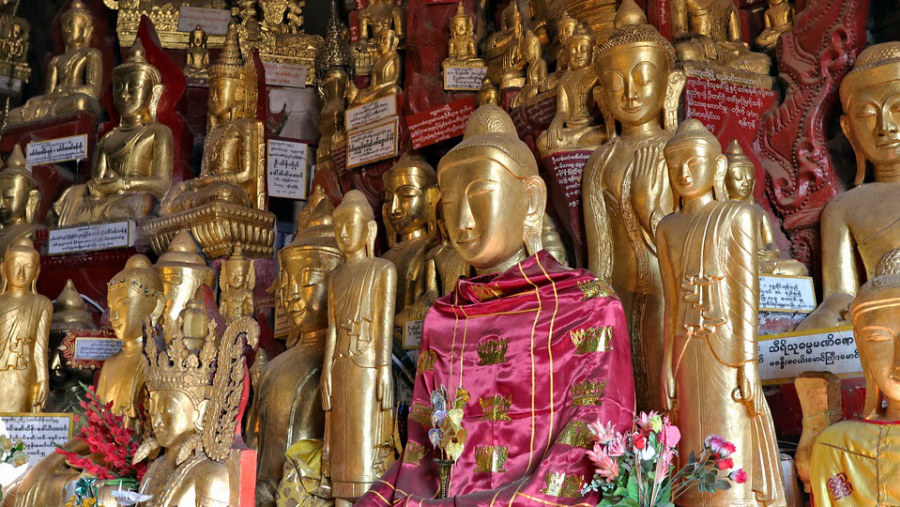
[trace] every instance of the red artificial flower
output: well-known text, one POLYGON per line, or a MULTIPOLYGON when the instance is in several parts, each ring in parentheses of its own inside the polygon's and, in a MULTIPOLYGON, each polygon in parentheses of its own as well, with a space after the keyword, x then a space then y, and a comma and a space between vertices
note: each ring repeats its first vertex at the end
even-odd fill
POLYGON ((716 468, 720 470, 728 470, 734 467, 734 463, 731 457, 727 458, 718 459, 715 464, 716 468))
POLYGON ((639 432, 635 432, 632 437, 633 441, 633 445, 635 449, 639 450, 643 450, 646 446, 647 442, 646 443, 646 438, 643 434, 639 432))
POLYGON ((736 447, 734 443, 730 442, 724 442, 721 446, 719 452, 720 456, 724 458, 729 456, 736 451, 736 447))
POLYGON ((738 484, 744 484, 748 479, 748 475, 744 469, 738 469, 733 471, 729 474, 729 478, 738 484))

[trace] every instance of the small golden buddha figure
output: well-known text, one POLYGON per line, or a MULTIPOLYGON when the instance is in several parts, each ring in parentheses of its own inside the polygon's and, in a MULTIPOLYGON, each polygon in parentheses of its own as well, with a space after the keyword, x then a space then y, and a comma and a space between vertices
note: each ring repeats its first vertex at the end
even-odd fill
POLYGON ((154 213, 157 201, 172 183, 174 139, 169 127, 156 121, 156 108, 164 88, 159 71, 148 62, 141 42, 137 39, 126 61, 113 70, 113 101, 121 116, 119 124, 98 142, 92 177, 87 183, 75 185, 67 189, 53 206, 60 227, 140 218, 154 213))
POLYGON ((676 211, 662 220, 657 231, 657 245, 666 304, 666 321, 661 381, 663 403, 682 430, 679 459, 684 466, 689 450, 701 448, 709 434, 726 435, 740 451, 736 458, 749 475, 747 482, 710 495, 691 488, 678 499, 684 505, 724 506, 741 505, 786 505, 779 453, 772 419, 762 388, 758 370, 757 326, 759 293, 757 248, 759 219, 754 209, 746 203, 727 199, 723 185, 728 163, 718 142, 697 119, 687 119, 665 146, 664 154, 676 200, 676 211))
POLYGON ((363 495, 392 462, 393 388, 391 369, 391 355, 397 273, 392 262, 374 257, 374 244, 378 230, 373 211, 363 193, 351 189, 334 212, 335 239, 346 261, 332 272, 328 281, 328 332, 321 386, 322 406, 327 415, 326 439, 322 457, 324 477, 329 478, 336 505, 347 506, 363 495))
POLYGON ((183 71, 186 78, 193 79, 206 80, 208 77, 208 67, 210 63, 209 52, 207 48, 207 44, 208 36, 201 26, 197 25, 195 29, 190 32, 189 46, 186 52, 186 62, 183 71))
POLYGON ((448 57, 442 63, 442 69, 451 66, 466 66, 470 67, 475 66, 482 67, 486 65, 477 55, 473 20, 465 12, 463 3, 459 2, 457 8, 457 13, 451 18, 449 26, 450 32, 450 39, 448 42, 448 57))
POLYGON ((16 145, 8 159, 5 168, 0 171, 0 213, 0 257, 4 253, 10 244, 21 238, 31 238, 34 230, 35 216, 40 205, 41 197, 36 181, 30 171, 25 167, 25 159, 20 146, 16 145))
POLYGON ((234 467, 226 462, 231 456, 244 377, 244 363, 243 350, 246 342, 255 347, 260 329, 253 319, 242 318, 229 325, 220 340, 212 323, 200 350, 191 348, 179 332, 170 338, 168 344, 151 338, 145 345, 147 360, 148 415, 152 429, 133 458, 134 463, 142 461, 153 451, 161 448, 162 454, 151 462, 140 484, 140 493, 152 495, 152 504, 161 507, 173 507, 191 505, 237 505, 240 494, 237 473, 230 471, 234 467))
POLYGON ((327 71, 324 80, 320 82, 319 90, 324 103, 319 115, 318 126, 320 138, 316 154, 320 157, 330 156, 333 147, 342 144, 345 140, 346 134, 344 130, 344 124, 346 105, 346 94, 349 84, 349 76, 343 68, 332 68, 327 71))
POLYGON ((896 479, 900 465, 897 458, 900 446, 900 381, 896 374, 896 366, 900 360, 898 353, 898 319, 900 288, 900 249, 894 249, 885 254, 872 277, 859 289, 851 309, 854 335, 866 382, 865 391, 866 395, 863 418, 859 420, 846 420, 828 427, 817 437, 812 451, 810 484, 815 505, 827 507, 849 505, 900 505, 900 484, 896 479))
POLYGON ((482 88, 478 91, 476 99, 476 106, 480 107, 481 105, 488 104, 499 105, 499 91, 497 87, 493 82, 490 77, 486 76, 482 80, 482 88))
POLYGON ((569 15, 567 10, 563 10, 558 17, 556 24, 556 64, 554 72, 547 75, 542 84, 541 91, 545 91, 555 89, 559 80, 560 75, 568 68, 568 64, 566 60, 566 45, 568 40, 582 24, 577 20, 569 15))
POLYGON ((510 2, 501 13, 501 27, 499 31, 490 35, 485 42, 485 51, 484 58, 488 66, 487 76, 495 83, 499 83, 501 88, 520 87, 526 83, 523 74, 525 66, 522 44, 525 36, 525 29, 520 11, 517 2, 510 2))
POLYGON ((679 61, 697 61, 714 62, 733 68, 761 74, 768 74, 771 61, 767 55, 750 51, 749 46, 742 40, 740 19, 735 4, 730 0, 677 0, 672 6, 672 30, 679 61))
POLYGON ((623 0, 615 18, 615 28, 608 41, 597 50, 597 68, 604 69, 601 77, 602 93, 598 94, 611 140, 596 150, 585 165, 583 179, 583 199, 589 270, 611 286, 622 300, 631 339, 638 410, 660 409, 659 374, 661 370, 664 302, 655 244, 656 226, 662 218, 672 212, 672 197, 662 149, 671 137, 676 126, 678 102, 685 82, 684 72, 675 69, 675 54, 671 44, 647 23, 644 13, 632 0, 623 0))
POLYGON ((732 140, 726 150, 726 156, 728 160, 728 168, 725 179, 725 185, 729 198, 750 204, 759 217, 759 228, 761 235, 759 239, 758 253, 759 257, 759 270, 761 274, 768 274, 798 276, 807 276, 806 266, 794 259, 781 259, 781 255, 775 243, 772 223, 764 209, 754 201, 755 179, 756 169, 752 162, 745 156, 737 140, 732 140))
POLYGON ((763 49, 770 49, 774 48, 780 35, 792 28, 795 10, 788 0, 768 0, 768 8, 765 10, 763 18, 764 22, 764 28, 755 40, 756 44, 763 49))
POLYGON ((397 46, 401 46, 405 38, 406 29, 405 22, 405 14, 402 8, 393 4, 392 0, 373 0, 365 7, 359 11, 359 40, 354 47, 355 57, 356 75, 369 75, 374 70, 372 66, 379 54, 379 44, 377 40, 382 32, 386 30, 392 30, 398 39, 397 46))
POLYGON ((320 449, 325 433, 325 419, 319 388, 325 352, 328 327, 327 302, 327 284, 330 273, 344 260, 337 245, 332 217, 334 207, 318 185, 297 220, 297 231, 292 242, 278 252, 279 274, 275 287, 276 302, 285 310, 289 319, 287 350, 270 361, 261 372, 259 386, 247 424, 248 444, 258 449, 257 505, 273 505, 276 487, 282 479, 286 461, 285 454, 292 445, 302 440, 316 441, 320 449))
POLYGON ((220 294, 219 311, 226 324, 243 317, 255 318, 254 290, 256 285, 256 278, 255 267, 252 260, 248 259, 243 256, 241 245, 238 243, 235 247, 231 257, 222 262, 219 280, 220 294))
POLYGON ((888 42, 867 47, 857 58, 853 68, 840 84, 840 96, 844 113, 841 117, 841 126, 855 152, 857 164, 856 187, 835 197, 824 209, 821 219, 823 301, 816 310, 799 325, 798 330, 838 325, 842 321, 859 286, 872 276, 879 259, 900 244, 900 205, 894 197, 900 190, 900 116, 893 109, 900 99, 900 42, 888 42), (869 163, 873 168, 875 183, 863 184, 869 163), (873 203, 878 203, 874 213, 873 203))
POLYGON ((399 82, 401 74, 402 60, 397 51, 400 40, 393 30, 388 29, 379 33, 376 37, 378 55, 371 72, 371 82, 370 86, 354 94, 349 101, 351 105, 358 105, 367 103, 377 99, 402 92, 399 82))
POLYGON ((535 96, 541 91, 547 77, 547 64, 541 56, 542 49, 539 38, 531 30, 527 30, 523 44, 526 67, 525 73, 526 77, 526 84, 513 99, 511 106, 515 107, 521 104, 526 100, 535 96))
POLYGON ((63 54, 53 57, 47 66, 45 94, 31 98, 23 106, 10 110, 6 117, 7 127, 48 118, 54 118, 80 111, 84 111, 97 116, 103 112, 99 102, 103 78, 101 51, 89 46, 94 29, 92 15, 81 0, 74 0, 61 18, 61 29, 65 50, 63 54))
POLYGON ((165 310, 163 318, 163 330, 164 336, 170 336, 174 334, 177 320, 189 300, 193 298, 198 288, 205 285, 213 289, 215 282, 215 273, 199 252, 198 246, 187 229, 182 229, 170 243, 167 251, 160 256, 154 266, 162 281, 165 298, 165 310))
POLYGON ((557 106, 556 113, 549 127, 537 138, 537 147, 543 157, 558 149, 593 149, 606 140, 606 131, 598 125, 593 112, 594 98, 594 88, 599 84, 599 76, 591 63, 595 45, 593 37, 582 24, 568 39, 566 45, 566 53, 567 69, 560 75, 557 87, 557 106))
POLYGON ((0 357, 0 387, 4 395, 0 398, 0 412, 41 412, 49 394, 48 350, 49 334, 53 308, 49 299, 37 293, 36 286, 40 268, 40 256, 28 238, 21 238, 11 244, 5 253, 0 270, 2 281, 0 288, 0 357))
POLYGON ((90 384, 93 380, 93 371, 74 368, 69 365, 58 348, 68 332, 79 330, 93 330, 97 327, 82 297, 75 287, 73 281, 69 278, 61 292, 53 303, 53 314, 50 325, 49 340, 49 355, 50 393, 45 410, 49 412, 74 412, 79 406, 80 396, 84 393, 80 384, 90 384))

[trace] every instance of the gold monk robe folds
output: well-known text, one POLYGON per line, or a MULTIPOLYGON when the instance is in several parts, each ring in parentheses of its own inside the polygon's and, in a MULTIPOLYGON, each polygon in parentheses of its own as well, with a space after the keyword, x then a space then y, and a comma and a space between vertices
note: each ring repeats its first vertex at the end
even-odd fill
POLYGON ((762 388, 758 370, 757 324, 759 308, 759 294, 757 244, 759 222, 756 212, 746 203, 727 199, 723 185, 727 161, 716 138, 697 120, 689 119, 682 124, 665 148, 665 157, 676 198, 676 212, 663 219, 657 230, 660 269, 665 293, 665 348, 662 369, 663 401, 683 433, 679 448, 680 467, 686 464, 689 452, 703 447, 706 437, 711 434, 721 435, 737 445, 736 463, 749 473, 749 481, 711 495, 691 489, 677 500, 684 506, 785 506, 784 488, 774 426, 762 388))
POLYGON ((27 169, 21 147, 16 145, 8 159, 6 166, 0 173, 0 259, 11 243, 23 238, 31 238, 34 231, 35 216, 41 203, 41 196, 36 182, 30 170, 27 169))
POLYGON ((672 212, 672 195, 662 150, 677 125, 678 101, 685 82, 685 75, 674 67, 674 51, 670 43, 648 24, 643 13, 632 0, 624 0, 616 16, 616 28, 608 41, 599 47, 597 57, 603 92, 599 95, 604 104, 605 120, 611 139, 596 150, 585 166, 583 180, 584 215, 588 248, 589 270, 611 286, 622 300, 632 344, 638 410, 660 409, 659 374, 661 370, 664 302, 656 252, 656 227, 662 218, 672 212), (622 133, 615 135, 617 122, 622 133))
POLYGON ((10 110, 6 118, 8 126, 57 117, 80 111, 98 115, 102 112, 99 102, 103 78, 102 57, 99 50, 89 46, 94 29, 92 14, 85 6, 81 0, 74 0, 61 18, 61 30, 66 52, 51 59, 46 71, 45 94, 33 97, 21 107, 10 110))
POLYGON ((139 39, 131 49, 127 60, 113 70, 113 102, 121 116, 119 124, 98 142, 92 177, 87 183, 70 186, 53 206, 60 227, 139 218, 152 214, 159 199, 172 182, 174 141, 170 128, 156 121, 156 108, 164 88, 159 71, 148 62, 139 39))
POLYGON ((330 479, 333 496, 339 505, 348 505, 364 494, 393 461, 393 390, 391 370, 392 334, 397 275, 394 265, 390 261, 373 257, 377 228, 373 212, 362 192, 350 190, 334 213, 334 226, 337 243, 346 261, 334 270, 328 280, 328 333, 322 379, 322 405, 329 418, 323 455, 323 476, 330 479))
POLYGON ((48 298, 37 293, 36 286, 40 268, 40 256, 28 238, 16 240, 7 250, 0 266, 0 329, 0 393, 0 412, 41 412, 49 394, 48 348, 50 324, 53 312, 52 304, 48 298))
POLYGON ((813 445, 810 487, 816 507, 849 506, 879 506, 900 505, 900 483, 897 479, 900 474, 900 379, 896 375, 898 360, 898 332, 900 328, 900 248, 888 252, 878 264, 875 275, 858 291, 851 310, 855 338, 866 381, 864 419, 840 422, 825 429, 813 445))

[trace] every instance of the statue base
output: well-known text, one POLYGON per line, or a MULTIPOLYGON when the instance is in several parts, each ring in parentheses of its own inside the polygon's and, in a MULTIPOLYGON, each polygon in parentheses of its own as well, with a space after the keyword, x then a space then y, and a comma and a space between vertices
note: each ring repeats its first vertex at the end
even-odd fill
POLYGON ((181 229, 189 229, 208 260, 230 255, 234 244, 241 243, 245 257, 271 257, 273 254, 275 215, 267 211, 258 210, 228 203, 214 202, 168 216, 156 218, 146 222, 145 228, 155 253, 160 254, 166 250, 170 242, 181 229))

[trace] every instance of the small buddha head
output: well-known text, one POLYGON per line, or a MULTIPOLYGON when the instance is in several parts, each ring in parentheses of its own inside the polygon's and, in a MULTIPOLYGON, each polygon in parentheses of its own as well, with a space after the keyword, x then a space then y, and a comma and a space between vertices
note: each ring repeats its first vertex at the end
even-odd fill
POLYGON ((731 199, 749 202, 753 202, 753 194, 755 187, 755 168, 753 164, 750 160, 744 153, 736 139, 733 139, 729 144, 726 150, 726 157, 728 161, 728 167, 725 178, 725 185, 728 195, 731 199))
POLYGON ((159 70, 147 60, 145 51, 140 39, 136 39, 125 62, 114 68, 112 77, 113 95, 114 105, 123 118, 145 114, 153 118, 164 88, 159 70))
POLYGON ((374 246, 377 233, 377 226, 372 208, 364 194, 357 190, 351 190, 345 194, 343 199, 334 212, 334 226, 336 241, 345 259, 358 255, 362 250, 367 257, 374 257, 374 246))
POLYGON ((453 38, 458 39, 463 39, 472 35, 473 31, 473 25, 472 20, 466 13, 462 2, 459 2, 457 9, 457 13, 451 18, 450 25, 450 33, 453 38))
POLYGON ((123 270, 116 274, 108 284, 107 300, 109 311, 109 323, 116 335, 123 340, 133 340, 141 337, 145 319, 154 324, 162 314, 165 304, 162 280, 146 256, 138 254, 129 258, 123 270))
MULTIPOLYGON (((383 175, 384 193, 383 213, 390 236, 398 235, 403 236, 421 230, 427 226, 433 226, 434 208, 439 198, 439 193, 436 187, 437 182, 434 168, 419 154, 407 153, 389 170, 383 175)), ((391 237, 388 242, 392 242, 396 239, 391 237)))
POLYGON ((664 124, 667 129, 674 129, 677 123, 677 112, 678 100, 685 82, 684 72, 675 69, 675 52, 670 42, 660 35, 656 29, 648 24, 643 11, 631 0, 624 0, 618 10, 615 19, 615 29, 608 40, 597 48, 595 62, 603 90, 601 105, 610 134, 615 135, 614 119, 627 126, 640 126, 652 122, 664 124))
POLYGON ((727 159, 722 153, 720 143, 706 128, 702 123, 695 119, 687 119, 679 127, 675 134, 665 146, 664 152, 677 208, 681 200, 690 200, 712 192, 719 199, 727 198, 724 187, 724 181, 728 163, 727 159))
POLYGON ((556 25, 558 39, 561 45, 565 45, 569 38, 575 31, 579 24, 579 22, 574 18, 570 16, 568 12, 565 9, 560 15, 556 25))
POLYGON ((219 278, 219 283, 220 287, 223 291, 232 290, 252 290, 255 286, 255 269, 252 260, 248 259, 243 256, 241 244, 237 243, 234 247, 231 257, 222 262, 221 271, 219 278))
POLYGON ((208 37, 206 32, 202 28, 199 24, 190 32, 189 38, 190 42, 190 48, 205 48, 207 43, 208 37))
POLYGON ((871 161, 875 168, 876 180, 883 169, 900 166, 900 42, 894 41, 869 46, 859 54, 853 67, 840 84, 840 96, 844 111, 840 120, 842 129, 856 152, 857 165, 856 185, 862 184, 865 176, 866 160, 871 161))
POLYGON ((480 272, 489 272, 516 257, 524 249, 533 254, 542 249, 541 239, 546 201, 546 185, 538 174, 538 168, 534 156, 525 143, 520 140, 508 114, 495 105, 487 104, 479 107, 471 116, 466 126, 462 142, 449 151, 438 163, 438 176, 443 216, 451 243, 464 260, 480 272))
POLYGON ((29 238, 21 238, 14 241, 7 249, 0 265, 0 275, 2 275, 2 287, 0 287, 0 293, 14 292, 21 293, 28 292, 37 293, 36 288, 37 281, 40 271, 40 255, 29 238))
POLYGON ((88 46, 91 40, 93 29, 93 18, 91 12, 87 9, 82 0, 73 0, 66 11, 61 16, 61 29, 64 42, 67 49, 74 49, 88 46))
POLYGON ((198 246, 187 229, 181 229, 171 241, 166 251, 158 259, 154 267, 158 272, 163 285, 163 290, 165 297, 165 308, 163 326, 164 330, 170 333, 175 322, 189 299, 193 297, 198 287, 205 285, 212 288, 215 283, 215 273, 200 253, 198 246))
POLYGON ((851 319, 853 323, 855 339, 866 381, 866 398, 864 416, 868 419, 878 419, 884 416, 883 402, 886 397, 890 403, 900 403, 900 257, 900 249, 895 249, 886 253, 877 265, 875 275, 860 288, 851 306, 851 319))
POLYGON ((566 42, 566 61, 570 69, 575 70, 583 69, 590 66, 593 52, 595 45, 593 37, 584 25, 579 23, 576 29, 566 42))
POLYGON ((395 31, 391 29, 385 29, 377 34, 377 42, 378 54, 383 57, 395 53, 399 45, 400 40, 395 31))
POLYGON ((37 183, 29 170, 25 167, 25 160, 20 146, 16 145, 7 162, 6 168, 0 171, 0 223, 4 226, 25 223, 33 223, 41 198, 37 183))

